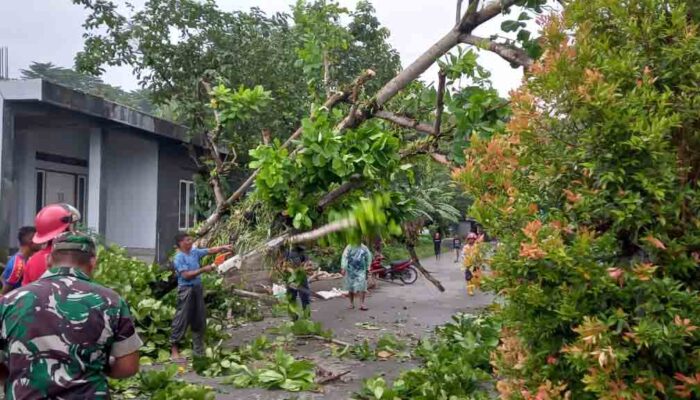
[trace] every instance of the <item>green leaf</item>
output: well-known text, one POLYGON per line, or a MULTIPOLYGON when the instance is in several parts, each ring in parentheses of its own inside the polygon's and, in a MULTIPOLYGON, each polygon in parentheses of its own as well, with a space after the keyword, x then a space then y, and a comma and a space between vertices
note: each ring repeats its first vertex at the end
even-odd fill
POLYGON ((264 384, 277 383, 282 383, 285 379, 283 375, 278 372, 271 370, 264 370, 258 374, 257 378, 260 382, 264 384))
POLYGON ((506 32, 512 32, 516 31, 521 27, 521 23, 517 21, 513 20, 506 20, 501 23, 501 29, 506 32))

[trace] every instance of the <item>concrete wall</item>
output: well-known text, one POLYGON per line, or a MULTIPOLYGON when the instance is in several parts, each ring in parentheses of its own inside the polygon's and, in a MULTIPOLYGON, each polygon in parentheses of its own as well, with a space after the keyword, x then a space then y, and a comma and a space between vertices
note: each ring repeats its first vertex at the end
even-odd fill
POLYGON ((13 178, 14 174, 13 158, 14 136, 14 118, 11 110, 4 100, 0 92, 0 263, 4 263, 9 251, 11 244, 11 226, 15 199, 13 195, 14 191, 14 182, 13 178))
POLYGON ((87 161, 89 157, 89 130, 85 128, 33 128, 17 130, 15 144, 15 162, 16 170, 15 177, 18 189, 17 194, 16 217, 12 224, 12 232, 17 232, 20 226, 33 225, 36 212, 36 168, 56 171, 88 175, 88 169, 84 167, 54 163, 36 159, 36 153, 40 152, 64 156, 87 161))
POLYGON ((160 146, 159 155, 158 178, 159 183, 158 200, 158 219, 157 223, 158 229, 157 233, 158 247, 157 262, 162 264, 167 262, 167 257, 174 247, 174 237, 179 231, 179 180, 192 180, 197 168, 191 159, 185 146, 181 143, 173 141, 162 141, 160 146))
POLYGON ((106 212, 105 227, 105 237, 108 242, 118 243, 123 246, 138 249, 156 249, 156 233, 158 186, 158 142, 145 136, 126 130, 108 130, 105 135, 103 158, 104 166, 102 179, 106 194, 105 205, 106 212))

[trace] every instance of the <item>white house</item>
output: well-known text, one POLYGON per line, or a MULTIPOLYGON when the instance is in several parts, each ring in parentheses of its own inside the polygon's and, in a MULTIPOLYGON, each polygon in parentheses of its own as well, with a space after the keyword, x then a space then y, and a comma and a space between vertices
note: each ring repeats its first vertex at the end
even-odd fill
POLYGON ((109 101, 43 80, 12 80, 0 82, 0 257, 17 246, 15 237, 19 226, 32 225, 36 211, 48 203, 63 202, 73 204, 82 212, 84 222, 109 242, 124 246, 134 255, 161 262, 173 246, 173 237, 178 231, 192 227, 195 223, 193 175, 196 169, 186 147, 189 140, 184 127, 109 101))

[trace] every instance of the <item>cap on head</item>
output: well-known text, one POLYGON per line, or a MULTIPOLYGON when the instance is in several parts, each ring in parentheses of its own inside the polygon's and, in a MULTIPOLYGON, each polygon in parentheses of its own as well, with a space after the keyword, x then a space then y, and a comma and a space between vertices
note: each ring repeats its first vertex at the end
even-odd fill
POLYGON ((60 204, 53 204, 46 206, 40 210, 35 219, 36 232, 33 238, 33 242, 38 244, 45 243, 53 239, 60 234, 64 232, 73 224, 79 221, 81 218, 80 212, 69 204, 62 203, 60 204))
POLYGON ((73 251, 82 252, 90 254, 96 254, 96 245, 94 239, 90 236, 81 232, 65 232, 55 237, 53 243, 52 252, 65 251, 73 251))
POLYGON ((472 232, 470 232, 467 236, 467 240, 473 239, 476 240, 477 238, 477 237, 476 233, 472 232))

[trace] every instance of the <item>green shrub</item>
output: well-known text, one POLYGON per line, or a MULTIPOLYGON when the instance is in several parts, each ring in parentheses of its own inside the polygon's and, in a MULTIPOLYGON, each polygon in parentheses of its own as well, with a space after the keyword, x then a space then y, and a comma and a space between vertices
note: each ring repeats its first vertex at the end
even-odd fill
POLYGON ((178 367, 175 365, 171 365, 162 370, 156 370, 139 373, 137 376, 126 380, 113 380, 109 384, 116 389, 117 394, 113 398, 120 399, 133 399, 166 400, 176 399, 199 400, 211 400, 215 399, 215 394, 212 388, 202 385, 194 384, 190 384, 176 378, 178 367))
POLYGON ((566 2, 564 17, 551 16, 543 24, 543 58, 531 67, 524 86, 512 95, 513 116, 505 132, 486 138, 474 138, 466 154, 466 165, 453 175, 476 200, 470 213, 502 242, 491 263, 495 273, 490 286, 504 296, 502 344, 494 354, 501 398, 641 399, 698 397, 700 362, 700 306, 698 289, 700 285, 700 190, 697 183, 700 176, 700 89, 700 42, 698 16, 686 10, 687 0, 575 0, 566 2))
MULTIPOLYGON (((173 273, 170 269, 163 269, 156 265, 151 265, 127 256, 125 250, 115 247, 100 249, 98 256, 98 267, 94 276, 96 281, 113 289, 125 299, 129 305, 139 334, 144 342, 141 352, 143 363, 155 361, 163 362, 170 359, 170 344, 171 324, 175 311, 176 291, 169 291, 164 294, 155 289, 161 287, 160 283, 168 281, 173 273)), ((226 318, 229 310, 239 319, 254 320, 261 319, 262 315, 257 303, 233 295, 224 288, 223 278, 218 276, 205 276, 202 282, 205 286, 208 316, 207 323, 207 339, 211 344, 227 337, 225 330, 229 323, 226 318)))
MULTIPOLYGON (((494 386, 491 378, 490 353, 497 347, 500 324, 491 316, 475 316, 460 314, 453 317, 453 321, 436 329, 435 338, 421 341, 414 355, 423 361, 420 367, 403 372, 391 386, 382 378, 376 377, 365 381, 362 390, 356 396, 362 399, 417 399, 421 400, 482 399, 489 399, 489 389, 494 386)), ((394 341, 389 338, 385 338, 384 345, 394 341)), ((395 349, 397 343, 388 345, 395 349)))

